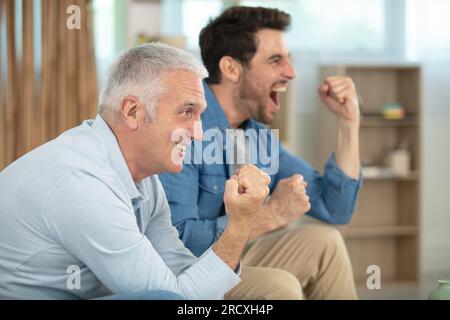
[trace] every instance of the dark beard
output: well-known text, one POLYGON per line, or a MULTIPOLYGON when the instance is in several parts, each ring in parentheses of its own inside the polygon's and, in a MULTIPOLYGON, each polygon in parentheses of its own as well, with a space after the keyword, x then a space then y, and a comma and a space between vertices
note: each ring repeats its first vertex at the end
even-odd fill
POLYGON ((250 118, 268 125, 273 119, 269 119, 264 112, 266 107, 261 99, 264 95, 261 91, 260 93, 257 88, 253 85, 253 81, 248 77, 247 72, 244 72, 241 84, 239 90, 239 97, 242 108, 245 108, 246 112, 249 114, 250 118))

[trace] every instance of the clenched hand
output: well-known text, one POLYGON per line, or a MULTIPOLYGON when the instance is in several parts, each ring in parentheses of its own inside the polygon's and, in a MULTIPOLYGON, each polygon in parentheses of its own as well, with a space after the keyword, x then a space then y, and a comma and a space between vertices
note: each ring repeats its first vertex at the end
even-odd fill
POLYGON ((274 218, 278 218, 278 223, 281 227, 292 222, 311 209, 311 205, 309 199, 309 197, 306 192, 307 183, 300 174, 296 174, 288 178, 280 180, 271 196, 269 203, 274 206, 276 214, 274 218))
POLYGON ((269 189, 270 177, 260 169, 253 165, 245 165, 237 171, 235 175, 230 178, 226 183, 225 189, 224 200, 226 210, 230 222, 234 222, 245 223, 252 222, 264 200, 269 193, 269 189))
POLYGON ((339 117, 349 122, 358 122, 360 113, 359 110, 359 105, 355 85, 350 77, 334 76, 332 77, 327 77, 324 82, 319 88, 319 94, 321 99, 328 109, 339 117))

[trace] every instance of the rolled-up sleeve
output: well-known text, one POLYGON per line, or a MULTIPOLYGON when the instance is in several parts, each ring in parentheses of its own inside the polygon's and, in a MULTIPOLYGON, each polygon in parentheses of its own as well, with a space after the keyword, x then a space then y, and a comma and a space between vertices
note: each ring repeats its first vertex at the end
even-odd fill
MULTIPOLYGON (((61 246, 84 264, 80 267, 90 270, 113 294, 149 290, 168 290, 179 294, 189 299, 221 299, 226 292, 240 281, 238 275, 210 249, 199 258, 194 257, 182 244, 175 228, 171 226, 169 209, 155 212, 149 224, 160 230, 154 237, 155 244, 145 235, 140 232, 132 205, 120 195, 120 191, 112 189, 103 182, 80 172, 74 172, 69 176, 47 197, 42 206, 45 223, 50 233, 61 246)), ((162 203, 168 203, 165 199, 162 203)))

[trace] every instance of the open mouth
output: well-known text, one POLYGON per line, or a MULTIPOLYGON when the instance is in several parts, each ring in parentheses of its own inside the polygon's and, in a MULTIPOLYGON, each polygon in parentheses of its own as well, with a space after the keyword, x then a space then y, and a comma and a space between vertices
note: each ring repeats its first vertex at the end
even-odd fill
POLYGON ((176 145, 175 145, 180 157, 184 157, 186 153, 187 147, 186 145, 180 143, 176 143, 176 145))
POLYGON ((279 106, 279 92, 275 91, 271 91, 270 93, 270 97, 273 103, 277 106, 279 106))
POLYGON ((176 142, 173 149, 172 148, 171 157, 172 163, 176 165, 182 165, 183 162, 186 154, 186 151, 188 147, 187 145, 179 142, 176 142))
POLYGON ((173 163, 177 165, 181 165, 187 153, 187 151, 191 144, 192 139, 189 133, 186 129, 182 128, 177 128, 172 132, 171 141, 173 142, 173 146, 171 152, 171 159, 173 163))
POLYGON ((279 98, 280 93, 286 92, 287 90, 287 86, 285 86, 281 87, 273 88, 270 93, 270 97, 275 106, 279 108, 280 99, 279 98))

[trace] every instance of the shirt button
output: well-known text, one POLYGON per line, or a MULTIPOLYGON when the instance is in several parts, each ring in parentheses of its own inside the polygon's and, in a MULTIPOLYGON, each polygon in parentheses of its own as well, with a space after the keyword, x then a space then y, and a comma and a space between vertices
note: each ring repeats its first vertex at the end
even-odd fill
POLYGON ((218 186, 216 185, 214 185, 213 188, 214 191, 217 191, 218 190, 218 186))

